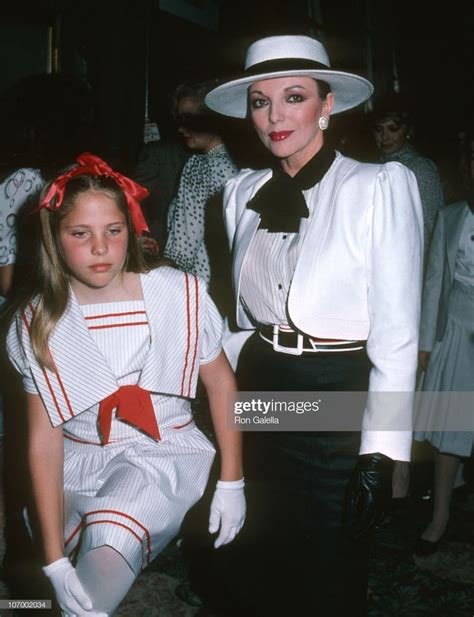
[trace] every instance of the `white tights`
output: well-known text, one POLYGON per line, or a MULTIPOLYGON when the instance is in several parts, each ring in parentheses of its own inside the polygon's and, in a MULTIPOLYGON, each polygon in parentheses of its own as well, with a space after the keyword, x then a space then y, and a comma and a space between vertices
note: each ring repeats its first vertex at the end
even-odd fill
POLYGON ((77 574, 85 590, 92 601, 94 610, 111 616, 129 590, 135 580, 135 574, 126 561, 119 553, 109 546, 103 546, 89 551, 78 560, 76 567, 77 574))

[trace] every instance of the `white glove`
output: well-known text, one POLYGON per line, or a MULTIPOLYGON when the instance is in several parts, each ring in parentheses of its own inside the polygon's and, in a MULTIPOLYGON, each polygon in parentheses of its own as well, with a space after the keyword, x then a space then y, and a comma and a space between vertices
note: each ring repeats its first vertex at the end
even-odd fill
POLYGON ((220 529, 219 535, 214 543, 214 547, 216 548, 229 543, 234 539, 244 524, 246 512, 246 503, 243 489, 245 484, 243 478, 237 481, 218 481, 211 505, 210 511, 209 528, 209 533, 216 533, 220 529))
POLYGON ((62 614, 71 617, 107 617, 106 613, 100 613, 93 610, 92 602, 83 587, 74 568, 67 557, 63 557, 44 567, 43 572, 50 580, 56 594, 57 600, 62 610, 62 614))

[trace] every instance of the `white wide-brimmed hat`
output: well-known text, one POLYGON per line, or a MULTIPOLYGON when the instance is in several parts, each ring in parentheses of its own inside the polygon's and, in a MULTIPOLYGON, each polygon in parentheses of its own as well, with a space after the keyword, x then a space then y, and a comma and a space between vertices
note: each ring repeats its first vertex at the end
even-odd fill
POLYGON ((247 116, 247 93, 249 85, 257 81, 290 76, 305 76, 327 82, 334 96, 333 114, 353 108, 368 99, 373 91, 373 85, 366 79, 357 75, 331 69, 328 56, 322 43, 308 36, 294 35, 268 37, 257 41, 250 46, 247 53, 243 76, 227 82, 210 91, 205 100, 207 106, 214 111, 229 116, 243 118, 247 116))

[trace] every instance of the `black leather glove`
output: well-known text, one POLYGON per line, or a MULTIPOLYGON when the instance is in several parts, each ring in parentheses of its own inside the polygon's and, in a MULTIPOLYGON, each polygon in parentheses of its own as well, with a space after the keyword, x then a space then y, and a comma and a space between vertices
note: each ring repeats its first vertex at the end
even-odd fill
POLYGON ((394 460, 380 453, 358 455, 357 463, 347 488, 344 507, 343 528, 348 535, 356 540, 369 532, 381 522, 390 508, 392 496, 392 476, 394 464, 394 460))

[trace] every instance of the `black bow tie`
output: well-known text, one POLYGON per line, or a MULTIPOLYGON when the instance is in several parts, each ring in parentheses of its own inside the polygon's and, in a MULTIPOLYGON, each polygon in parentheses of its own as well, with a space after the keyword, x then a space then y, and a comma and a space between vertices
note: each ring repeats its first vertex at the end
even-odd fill
POLYGON ((274 168, 272 177, 264 184, 246 206, 260 214, 261 218, 259 228, 264 229, 271 233, 285 232, 290 233, 298 233, 301 218, 308 218, 309 212, 302 191, 310 189, 321 180, 328 170, 335 158, 335 151, 324 147, 293 177, 284 173, 280 167, 274 168))

